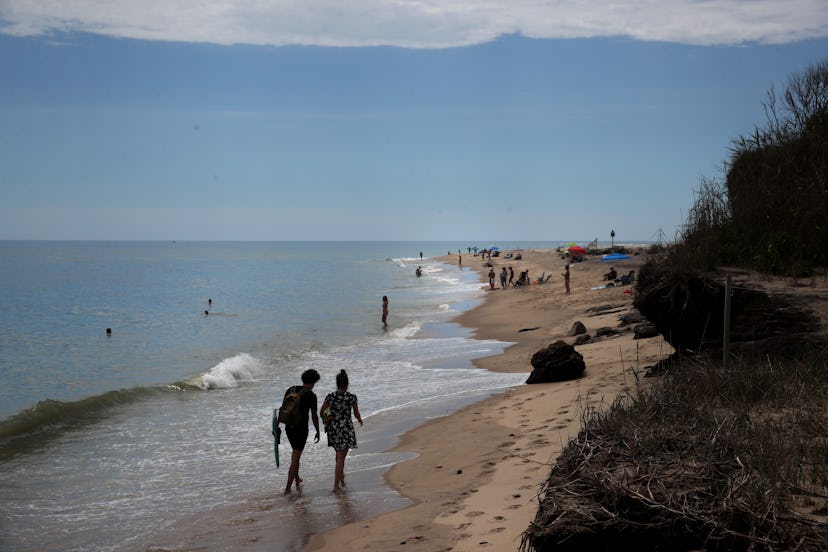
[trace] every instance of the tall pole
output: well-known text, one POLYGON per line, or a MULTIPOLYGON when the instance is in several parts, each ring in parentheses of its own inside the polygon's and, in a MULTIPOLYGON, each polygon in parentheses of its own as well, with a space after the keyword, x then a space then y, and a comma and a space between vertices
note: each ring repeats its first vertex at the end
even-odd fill
POLYGON ((724 308, 723 349, 723 368, 727 369, 729 364, 730 334, 731 310, 731 303, 732 283, 731 276, 728 275, 726 279, 725 288, 724 308))

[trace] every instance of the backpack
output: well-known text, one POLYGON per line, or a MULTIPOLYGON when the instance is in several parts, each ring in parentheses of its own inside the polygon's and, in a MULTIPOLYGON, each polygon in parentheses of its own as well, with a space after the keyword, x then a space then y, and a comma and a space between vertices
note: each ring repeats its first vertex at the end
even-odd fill
POLYGON ((300 426, 303 420, 300 405, 300 398, 308 388, 294 386, 289 389, 284 398, 281 406, 278 411, 278 422, 282 423, 286 426, 300 426))

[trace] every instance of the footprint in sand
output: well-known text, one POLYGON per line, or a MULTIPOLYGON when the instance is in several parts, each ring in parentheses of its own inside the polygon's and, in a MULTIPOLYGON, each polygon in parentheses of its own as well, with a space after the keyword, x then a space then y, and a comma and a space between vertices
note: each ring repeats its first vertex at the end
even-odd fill
POLYGON ((489 531, 489 533, 500 533, 506 530, 506 528, 504 527, 498 527, 489 531))
POLYGON ((247 519, 239 520, 230 520, 229 525, 233 526, 244 525, 248 525, 256 522, 255 521, 255 520, 251 518, 245 518, 247 519))
POLYGON ((506 442, 502 443, 498 446, 502 448, 503 448, 511 446, 515 444, 515 441, 508 441, 506 442))
POLYGON ((496 521, 501 521, 505 520, 505 517, 503 516, 495 516, 493 519, 496 521))
POLYGON ((475 517, 486 514, 484 513, 486 512, 479 511, 473 511, 466 514, 466 517, 475 517))

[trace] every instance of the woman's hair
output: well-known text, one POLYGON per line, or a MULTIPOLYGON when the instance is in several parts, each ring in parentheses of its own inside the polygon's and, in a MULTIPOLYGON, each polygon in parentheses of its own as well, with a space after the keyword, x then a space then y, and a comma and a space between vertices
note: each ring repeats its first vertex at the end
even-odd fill
POLYGON ((301 376, 302 382, 308 384, 314 384, 320 380, 320 376, 318 372, 314 369, 309 369, 304 372, 301 376))
POLYGON ((349 381, 348 376, 343 368, 338 375, 337 373, 336 379, 336 383, 338 388, 347 389, 349 385, 349 381))

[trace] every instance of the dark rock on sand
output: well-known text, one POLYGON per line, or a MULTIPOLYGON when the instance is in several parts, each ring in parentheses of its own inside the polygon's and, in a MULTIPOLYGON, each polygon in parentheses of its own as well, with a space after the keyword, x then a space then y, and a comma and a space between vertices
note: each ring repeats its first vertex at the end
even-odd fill
POLYGON ((656 326, 648 322, 644 322, 633 327, 634 339, 644 339, 654 337, 660 335, 656 326))
POLYGON ((577 336, 574 342, 574 346, 583 345, 590 342, 592 337, 588 334, 582 334, 578 336, 577 336))
POLYGON ((636 324, 647 321, 644 317, 638 310, 633 310, 624 314, 620 316, 619 327, 624 327, 632 324, 636 324))
POLYGON ((587 333, 587 329, 583 323, 577 320, 573 325, 569 331, 567 335, 571 337, 587 333))
POLYGON ((562 341, 558 341, 534 353, 531 359, 533 370, 526 382, 527 384, 563 381, 577 378, 582 375, 586 367, 581 354, 576 351, 573 346, 562 341))
POLYGON ((620 332, 616 329, 608 327, 603 327, 596 330, 595 335, 597 338, 618 335, 620 332))

